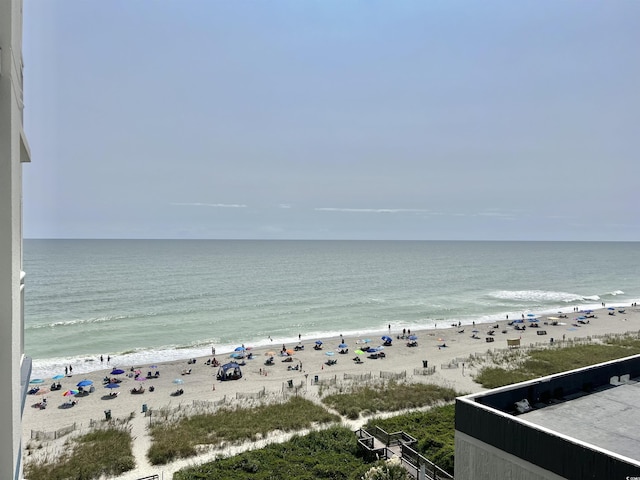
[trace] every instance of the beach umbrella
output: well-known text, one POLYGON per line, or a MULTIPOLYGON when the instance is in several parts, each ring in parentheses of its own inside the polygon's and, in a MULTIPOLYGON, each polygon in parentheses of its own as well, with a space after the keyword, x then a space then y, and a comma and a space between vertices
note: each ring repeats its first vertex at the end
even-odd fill
POLYGON ((183 384, 184 382, 181 378, 177 378, 173 380, 173 383, 176 384, 183 384))
POLYGON ((105 384, 105 388, 113 389, 118 388, 120 388, 120 385, 117 383, 110 383, 106 385, 105 384))
POLYGON ((316 339, 315 344, 320 345, 324 344, 323 343, 321 340, 317 340, 316 339))
POLYGON ((472 333, 477 333, 480 331, 476 329, 474 329, 473 331, 472 329, 472 333))
POLYGON ((613 307, 608 307, 607 309, 611 311, 613 311, 616 309, 613 307))
POLYGON ((529 318, 528 321, 531 322, 536 322, 539 320, 536 318, 529 318))
POLYGON ((142 376, 139 376, 134 379, 137 381, 146 381, 146 378, 142 376))
POLYGON ((236 359, 240 359, 244 358, 244 354, 242 353, 235 352, 230 354, 230 357, 236 359))
POLYGON ((523 323, 523 320, 521 319, 517 319, 512 322, 516 323, 523 323))
POLYGON ((382 345, 375 347, 376 352, 377 351, 381 351, 384 350, 384 346, 380 346, 382 345))
POLYGON ((61 374, 59 374, 54 376, 53 375, 52 380, 59 380, 65 378, 65 375, 61 374))
POLYGON ((153 369, 157 369, 158 367, 158 366, 154 364, 153 366, 152 364, 149 368, 153 369))
POLYGON ((113 375, 118 375, 126 373, 121 369, 113 369, 110 374, 113 375))
POLYGON ((44 383, 44 379, 43 379, 35 378, 37 379, 33 379, 28 383, 33 384, 39 384, 44 383))
POLYGON ((246 347, 241 346, 234 348, 234 351, 239 352, 247 350, 244 348, 246 347))
POLYGON ((287 349, 286 352, 286 354, 290 356, 294 355, 295 351, 291 349, 287 349))
POLYGON ((584 316, 578 316, 580 317, 576 317, 581 320, 583 320, 587 318, 584 316))
POLYGON ((349 346, 345 343, 342 343, 338 345, 338 349, 339 348, 343 349, 348 347, 349 346))
POLYGON ((415 335, 411 335, 407 338, 410 340, 414 341, 418 339, 419 338, 415 335))
POLYGON ((66 396, 71 396, 75 395, 79 393, 79 391, 74 389, 69 389, 71 390, 66 390, 66 391, 62 393, 62 396, 68 397, 66 396))
POLYGON ((388 336, 382 336, 381 339, 386 342, 392 342, 392 338, 388 336))
POLYGON ((529 317, 536 317, 537 315, 533 313, 530 313, 526 315, 529 317))
POLYGON ((93 384, 93 381, 85 379, 85 380, 80 381, 77 385, 79 387, 84 387, 89 386, 93 384))

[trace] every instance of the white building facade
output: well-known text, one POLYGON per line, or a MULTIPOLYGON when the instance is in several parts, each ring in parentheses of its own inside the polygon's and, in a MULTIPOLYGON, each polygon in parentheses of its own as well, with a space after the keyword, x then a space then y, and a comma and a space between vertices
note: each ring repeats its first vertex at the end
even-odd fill
POLYGON ((30 154, 23 127, 22 0, 0 0, 0 386, 0 479, 19 480, 22 476, 22 433, 21 420, 31 368, 31 360, 24 355, 23 324, 24 274, 22 268, 22 164, 30 161, 30 154))

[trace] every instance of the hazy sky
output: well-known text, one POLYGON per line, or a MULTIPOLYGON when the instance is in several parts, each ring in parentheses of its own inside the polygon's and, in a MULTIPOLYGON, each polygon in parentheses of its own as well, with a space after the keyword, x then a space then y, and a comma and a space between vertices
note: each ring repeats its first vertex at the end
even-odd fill
POLYGON ((151 238, 640 240, 640 1, 454 1, 302 0, 280 1, 149 0, 65 1, 24 0, 25 125, 33 162, 24 166, 24 234, 26 238, 151 238))

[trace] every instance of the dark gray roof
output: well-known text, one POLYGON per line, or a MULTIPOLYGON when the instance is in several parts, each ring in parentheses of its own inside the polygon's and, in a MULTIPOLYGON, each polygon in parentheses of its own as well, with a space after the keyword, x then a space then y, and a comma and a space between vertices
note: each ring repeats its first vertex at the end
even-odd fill
POLYGON ((637 377, 629 383, 611 387, 582 396, 520 415, 520 419, 540 426, 632 459, 640 462, 640 383, 637 377))

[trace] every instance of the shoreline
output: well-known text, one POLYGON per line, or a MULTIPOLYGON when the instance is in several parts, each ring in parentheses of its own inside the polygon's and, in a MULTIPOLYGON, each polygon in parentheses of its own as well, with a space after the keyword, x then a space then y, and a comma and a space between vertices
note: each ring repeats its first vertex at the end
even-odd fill
MULTIPOLYGON (((292 362, 282 362, 286 357, 278 356, 283 344, 274 340, 272 345, 255 347, 248 350, 254 357, 241 367, 243 376, 240 380, 219 381, 215 378, 219 368, 205 364, 212 354, 175 360, 133 365, 127 365, 116 362, 105 368, 89 372, 76 372, 59 380, 63 390, 36 395, 27 395, 23 417, 23 448, 26 452, 32 431, 53 432, 75 424, 79 431, 86 430, 92 422, 104 420, 107 409, 114 418, 127 418, 133 413, 134 451, 138 468, 118 478, 132 479, 161 472, 176 472, 180 463, 156 467, 149 466, 144 455, 151 442, 146 430, 148 423, 143 414, 143 409, 155 410, 165 407, 186 407, 202 401, 211 402, 240 398, 264 391, 269 394, 286 396, 291 383, 300 395, 318 400, 320 387, 314 380, 342 379, 350 375, 370 374, 374 378, 380 378, 382 372, 405 373, 407 382, 429 382, 453 387, 461 393, 476 392, 484 389, 473 381, 474 368, 450 369, 440 367, 455 360, 492 349, 507 349, 507 339, 521 339, 522 345, 556 342, 597 335, 640 331, 640 307, 624 307, 625 313, 618 313, 618 306, 612 316, 605 307, 594 311, 595 318, 589 318, 586 324, 575 323, 580 313, 568 312, 558 325, 552 325, 548 315, 538 319, 539 328, 531 328, 525 316, 525 331, 518 331, 506 320, 453 327, 451 324, 433 329, 410 331, 419 338, 417 347, 407 347, 407 340, 396 338, 403 332, 391 329, 392 345, 384 348, 385 359, 369 359, 368 354, 358 355, 363 361, 359 364, 354 361, 356 347, 382 345, 381 337, 343 336, 349 350, 348 354, 337 353, 340 336, 323 338, 323 350, 313 350, 316 338, 302 338, 303 350, 294 353, 292 362), (93 382, 94 392, 78 398, 78 404, 68 409, 61 406, 68 399, 60 393, 75 387, 83 378, 93 382), (122 380, 116 397, 110 397, 102 382, 115 365, 126 372, 116 376, 122 380), (144 378, 148 372, 160 371, 159 377, 136 382, 131 370, 139 369, 144 378), (413 373, 423 368, 425 360, 436 371, 429 376, 413 373), (274 364, 267 367, 264 363, 270 350, 274 351, 274 364), (47 397, 47 409, 41 410, 32 406, 47 397), (130 389, 142 385, 146 388, 144 394, 131 394, 130 389), (185 393, 176 397, 170 395, 181 387, 185 393), (325 362, 331 358, 338 361, 330 367, 325 362), (288 366, 301 365, 300 370, 287 370, 288 366), (486 334, 497 323, 493 336, 486 334), (472 338, 473 330, 478 330, 476 338, 472 338), (188 358, 195 358, 195 363, 188 363, 188 358), (364 343, 365 338, 370 338, 372 342, 364 343)), ((42 451, 57 450, 69 437, 64 435, 57 441, 47 441, 42 451)), ((217 352, 216 359, 223 364, 230 361, 229 354, 217 352)), ((41 390, 46 391, 53 381, 46 377, 41 390)), ((284 344, 290 350, 297 341, 284 344)), ((201 461, 192 457, 186 465, 201 461)))
MULTIPOLYGON (((206 357, 213 346, 219 355, 232 353, 234 348, 242 344, 241 340, 236 344, 212 345, 208 343, 196 346, 169 346, 145 349, 135 352, 121 352, 89 354, 80 354, 66 358, 33 359, 33 370, 32 377, 41 378, 51 377, 64 372, 65 367, 71 365, 75 373, 87 375, 103 370, 115 365, 128 365, 163 362, 176 362, 192 358, 206 357), (111 356, 112 362, 100 362, 100 355, 105 359, 111 356)), ((416 332, 431 332, 456 328, 451 323, 452 319, 431 319, 434 325, 420 325, 414 324, 403 328, 412 328, 416 332)), ((245 341, 244 343, 256 349, 272 348, 282 343, 289 344, 297 343, 298 339, 293 335, 280 338, 274 338, 269 342, 269 337, 255 342, 245 341)), ((522 313, 496 315, 481 317, 461 322, 463 327, 472 327, 476 324, 480 329, 487 325, 504 322, 506 315, 513 317, 522 313)), ((304 334, 303 339, 307 341, 339 338, 340 334, 336 333, 304 334)), ((538 315, 542 318, 553 316, 557 311, 569 315, 575 313, 571 311, 573 307, 561 307, 547 309, 538 315)), ((364 338, 371 337, 373 340, 389 333, 389 329, 379 329, 367 330, 360 335, 364 338)), ((405 324, 397 325, 391 322, 391 332, 394 337, 400 332, 405 324)), ((580 305, 581 310, 595 310, 602 309, 601 305, 580 305)), ((349 338, 357 337, 357 331, 346 331, 344 337, 349 338)), ((619 303, 614 303, 615 309, 623 305, 619 303)))

